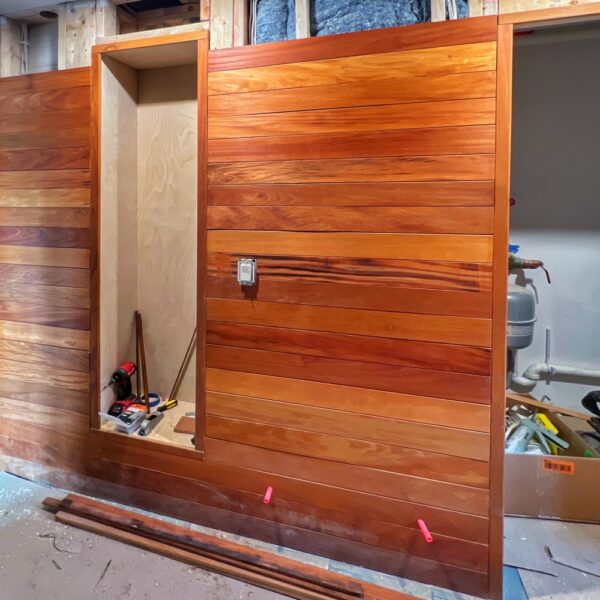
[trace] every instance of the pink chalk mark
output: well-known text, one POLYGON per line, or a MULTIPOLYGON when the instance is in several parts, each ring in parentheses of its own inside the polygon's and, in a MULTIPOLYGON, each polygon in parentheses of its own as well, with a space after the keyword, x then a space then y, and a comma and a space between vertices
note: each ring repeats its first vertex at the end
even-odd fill
POLYGON ((263 501, 265 504, 269 504, 270 502, 273 490, 274 489, 270 486, 269 486, 266 491, 264 496, 263 501))
POLYGON ((431 543, 433 542, 433 538, 427 527, 425 523, 422 519, 418 519, 417 522, 422 533, 427 543, 431 543))

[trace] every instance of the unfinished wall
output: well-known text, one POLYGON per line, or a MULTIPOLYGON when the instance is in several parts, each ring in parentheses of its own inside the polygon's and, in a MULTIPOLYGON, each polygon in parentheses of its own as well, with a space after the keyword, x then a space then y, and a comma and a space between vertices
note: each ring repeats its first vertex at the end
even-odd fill
MULTIPOLYGON (((545 354, 545 327, 552 329, 551 362, 597 369, 600 362, 600 207, 598 201, 599 178, 598 165, 600 130, 598 115, 600 92, 600 30, 585 28, 578 36, 574 27, 560 34, 550 35, 538 32, 518 45, 515 52, 512 183, 511 193, 518 201, 511 211, 511 242, 521 244, 521 255, 528 258, 539 258, 545 262, 552 276, 552 284, 548 286, 542 271, 526 272, 524 277, 534 285, 538 295, 538 313, 533 346, 518 352, 520 371, 532 362, 543 362, 545 354)), ((533 393, 537 398, 547 394, 557 404, 579 409, 581 399, 588 390, 600 388, 600 380, 595 385, 571 384, 555 381, 550 383, 539 382, 533 393)))
POLYGON ((28 73, 36 73, 54 70, 58 69, 58 25, 56 21, 52 22, 28 26, 28 73))

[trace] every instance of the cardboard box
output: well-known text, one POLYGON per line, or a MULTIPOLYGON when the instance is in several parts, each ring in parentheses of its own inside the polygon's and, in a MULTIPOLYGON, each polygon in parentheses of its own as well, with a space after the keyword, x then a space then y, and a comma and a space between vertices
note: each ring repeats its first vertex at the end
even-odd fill
POLYGON ((505 454, 505 515, 550 518, 563 520, 600 523, 600 455, 592 449, 576 432, 591 429, 587 422, 573 417, 564 417, 547 411, 543 411, 559 430, 559 436, 569 442, 570 446, 561 456, 546 456, 519 454, 505 454), (591 451, 595 458, 589 458, 582 456, 586 450, 591 451))

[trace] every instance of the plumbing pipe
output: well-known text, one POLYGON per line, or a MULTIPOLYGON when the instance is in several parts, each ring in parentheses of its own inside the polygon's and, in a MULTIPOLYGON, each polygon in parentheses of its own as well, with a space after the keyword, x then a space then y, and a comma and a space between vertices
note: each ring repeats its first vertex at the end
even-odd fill
POLYGON ((600 380, 600 370, 587 369, 562 365, 554 365, 546 363, 535 363, 528 366, 522 376, 513 375, 510 383, 525 387, 533 388, 539 380, 546 376, 560 376, 600 380))

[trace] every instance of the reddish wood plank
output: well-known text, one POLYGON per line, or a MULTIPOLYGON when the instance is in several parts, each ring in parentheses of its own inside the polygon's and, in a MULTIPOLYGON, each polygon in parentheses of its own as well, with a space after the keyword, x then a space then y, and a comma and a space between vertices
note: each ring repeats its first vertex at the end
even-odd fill
POLYGON ((324 110, 218 117, 212 117, 209 121, 208 139, 231 138, 248 138, 272 136, 367 132, 395 130, 484 125, 493 124, 495 119, 495 98, 476 99, 404 104, 324 110))
POLYGON ((483 433, 384 418, 280 402, 212 392, 207 392, 207 413, 225 418, 240 420, 332 435, 345 436, 355 439, 385 443, 448 455, 484 461, 489 460, 489 435, 483 433))
POLYGON ((483 71, 424 77, 407 77, 400 79, 385 78, 379 81, 326 85, 301 88, 274 90, 210 96, 208 100, 209 118, 218 116, 340 108, 355 106, 364 106, 385 105, 408 102, 425 102, 490 97, 495 95, 496 82, 495 71, 483 71))
POLYGON ((90 153, 88 147, 75 147, 73 148, 48 149, 0 151, 0 171, 14 171, 25 170, 23 171, 50 169, 65 169, 88 168, 90 163, 90 153))
POLYGON ((27 304, 18 302, 0 301, 0 320, 7 321, 15 321, 26 323, 73 329, 80 329, 85 330, 89 329, 89 311, 86 309, 80 309, 69 307, 48 306, 36 304, 27 304))
MULTIPOLYGON (((80 350, 69 349, 40 344, 35 344, 3 339, 0 338, 0 360, 14 360, 20 362, 51 366, 85 372, 89 372, 89 352, 80 350)), ((5 396, 4 392, 0 385, 0 396, 5 396)))
POLYGON ((208 299, 208 320, 257 325, 374 336, 378 337, 404 339, 485 347, 489 347, 491 338, 491 324, 487 319, 481 319, 435 315, 421 315, 417 317, 413 314, 369 311, 301 305, 215 299, 208 299))
POLYGON ((0 281, 6 284, 12 283, 33 284, 45 286, 61 286, 77 288, 89 288, 89 283, 90 275, 87 269, 68 268, 28 265, 0 264, 0 281))
POLYGON ((230 275, 226 277, 209 277, 207 281, 207 297, 242 300, 247 299, 255 299, 266 302, 276 302, 389 311, 412 312, 416 314, 432 314, 489 318, 491 314, 491 293, 485 292, 476 293, 461 291, 450 291, 431 289, 413 289, 409 287, 375 286, 359 285, 352 283, 321 283, 262 278, 258 287, 250 289, 242 288, 230 275))
POLYGON ((207 345, 207 365, 212 368, 253 373, 366 388, 407 394, 431 396, 481 404, 490 404, 490 382, 488 377, 412 368, 298 355, 240 348, 207 345))
POLYGON ((306 160, 267 162, 251 162, 217 163, 208 166, 208 184, 296 183, 343 182, 367 183, 374 181, 424 181, 435 180, 450 181, 473 180, 488 180, 494 177, 494 154, 483 155, 451 155, 416 157, 395 157, 352 159, 306 160))
POLYGON ((412 502, 474 514, 486 516, 488 508, 488 494, 487 490, 431 480, 340 463, 333 470, 328 462, 320 460, 213 439, 207 441, 206 456, 207 460, 289 476, 305 480, 412 502))
POLYGON ((0 103, 3 115, 16 114, 21 114, 24 112, 33 111, 39 113, 56 110, 90 107, 90 88, 88 84, 84 86, 59 89, 45 90, 34 92, 20 92, 4 95, 0 95, 0 103))
POLYGON ((35 132, 43 132, 62 129, 88 127, 90 122, 90 112, 88 107, 72 109, 61 109, 38 114, 36 112, 13 115, 0 115, 0 133, 35 132))
POLYGON ((16 93, 34 93, 41 90, 57 89, 86 86, 90 86, 90 71, 89 67, 81 67, 72 69, 52 71, 24 76, 18 76, 2 78, 0 82, 0 95, 16 93))
POLYGON ((50 306, 57 306, 77 308, 89 308, 90 302, 89 292, 88 288, 67 287, 21 283, 7 282, 0 277, 2 284, 0 287, 0 299, 15 302, 40 304, 50 306))
POLYGON ((67 188, 81 188, 90 187, 90 173, 88 169, 67 169, 63 170, 20 171, 0 171, 0 188, 28 189, 67 188))
POLYGON ((207 325, 207 343, 214 345, 229 346, 334 358, 338 359, 377 363, 482 375, 490 375, 490 353, 489 349, 401 340, 395 340, 353 335, 310 332, 301 330, 222 323, 209 321, 207 325))
MULTIPOLYGON (((330 283, 351 284, 359 286, 377 286, 415 288, 433 290, 461 290, 475 292, 491 292, 491 266, 486 264, 477 264, 456 262, 399 260, 323 257, 292 257, 255 254, 243 255, 257 260, 261 282, 259 286, 242 290, 243 296, 259 298, 263 290, 262 284, 273 279, 311 283, 330 283)), ((210 276, 223 279, 236 278, 238 254, 210 253, 208 257, 208 272, 210 276)))
POLYGON ((496 17, 490 16, 464 21, 454 21, 439 23, 433 23, 340 34, 331 36, 267 43, 247 47, 222 49, 209 52, 208 63, 209 72, 302 61, 319 60, 338 57, 431 47, 442 45, 462 44, 492 41, 496 39, 496 17))
POLYGON ((89 248, 89 229, 73 227, 29 227, 7 226, 0 226, 0 244, 32 246, 55 247, 89 248))
POLYGON ((344 183, 250 185, 241 186, 229 185, 212 185, 209 189, 209 205, 216 206, 436 206, 479 206, 494 205, 494 181, 437 182, 410 182, 343 184, 344 183))
POLYGON ((341 410, 348 412, 441 425, 452 424, 463 429, 485 432, 489 431, 489 406, 421 396, 415 396, 354 387, 329 384, 216 369, 207 369, 207 390, 237 395, 263 398, 284 402, 341 410))
POLYGON ((52 148, 85 147, 89 145, 89 127, 81 127, 77 128, 68 128, 48 131, 30 132, 4 133, 0 134, 0 148, 7 151, 52 148))
POLYGON ((221 139, 213 139, 208 141, 208 159, 210 163, 242 161, 283 160, 340 158, 398 156, 419 156, 449 154, 485 154, 494 152, 494 126, 485 126, 464 127, 439 127, 428 129, 410 129, 391 131, 357 132, 335 134, 323 134, 221 139))
POLYGON ((28 207, 23 208, 19 207, 0 207, 0 223, 5 226, 58 227, 56 228, 72 227, 89 228, 89 216, 90 212, 88 208, 50 208, 28 207))
POLYGON ((493 232, 493 207, 449 207, 442 211, 432 207, 388 208, 321 207, 317 212, 311 207, 209 207, 207 225, 208 229, 237 229, 274 231, 278 230, 301 231, 319 231, 399 233, 447 233, 488 234, 493 232))

